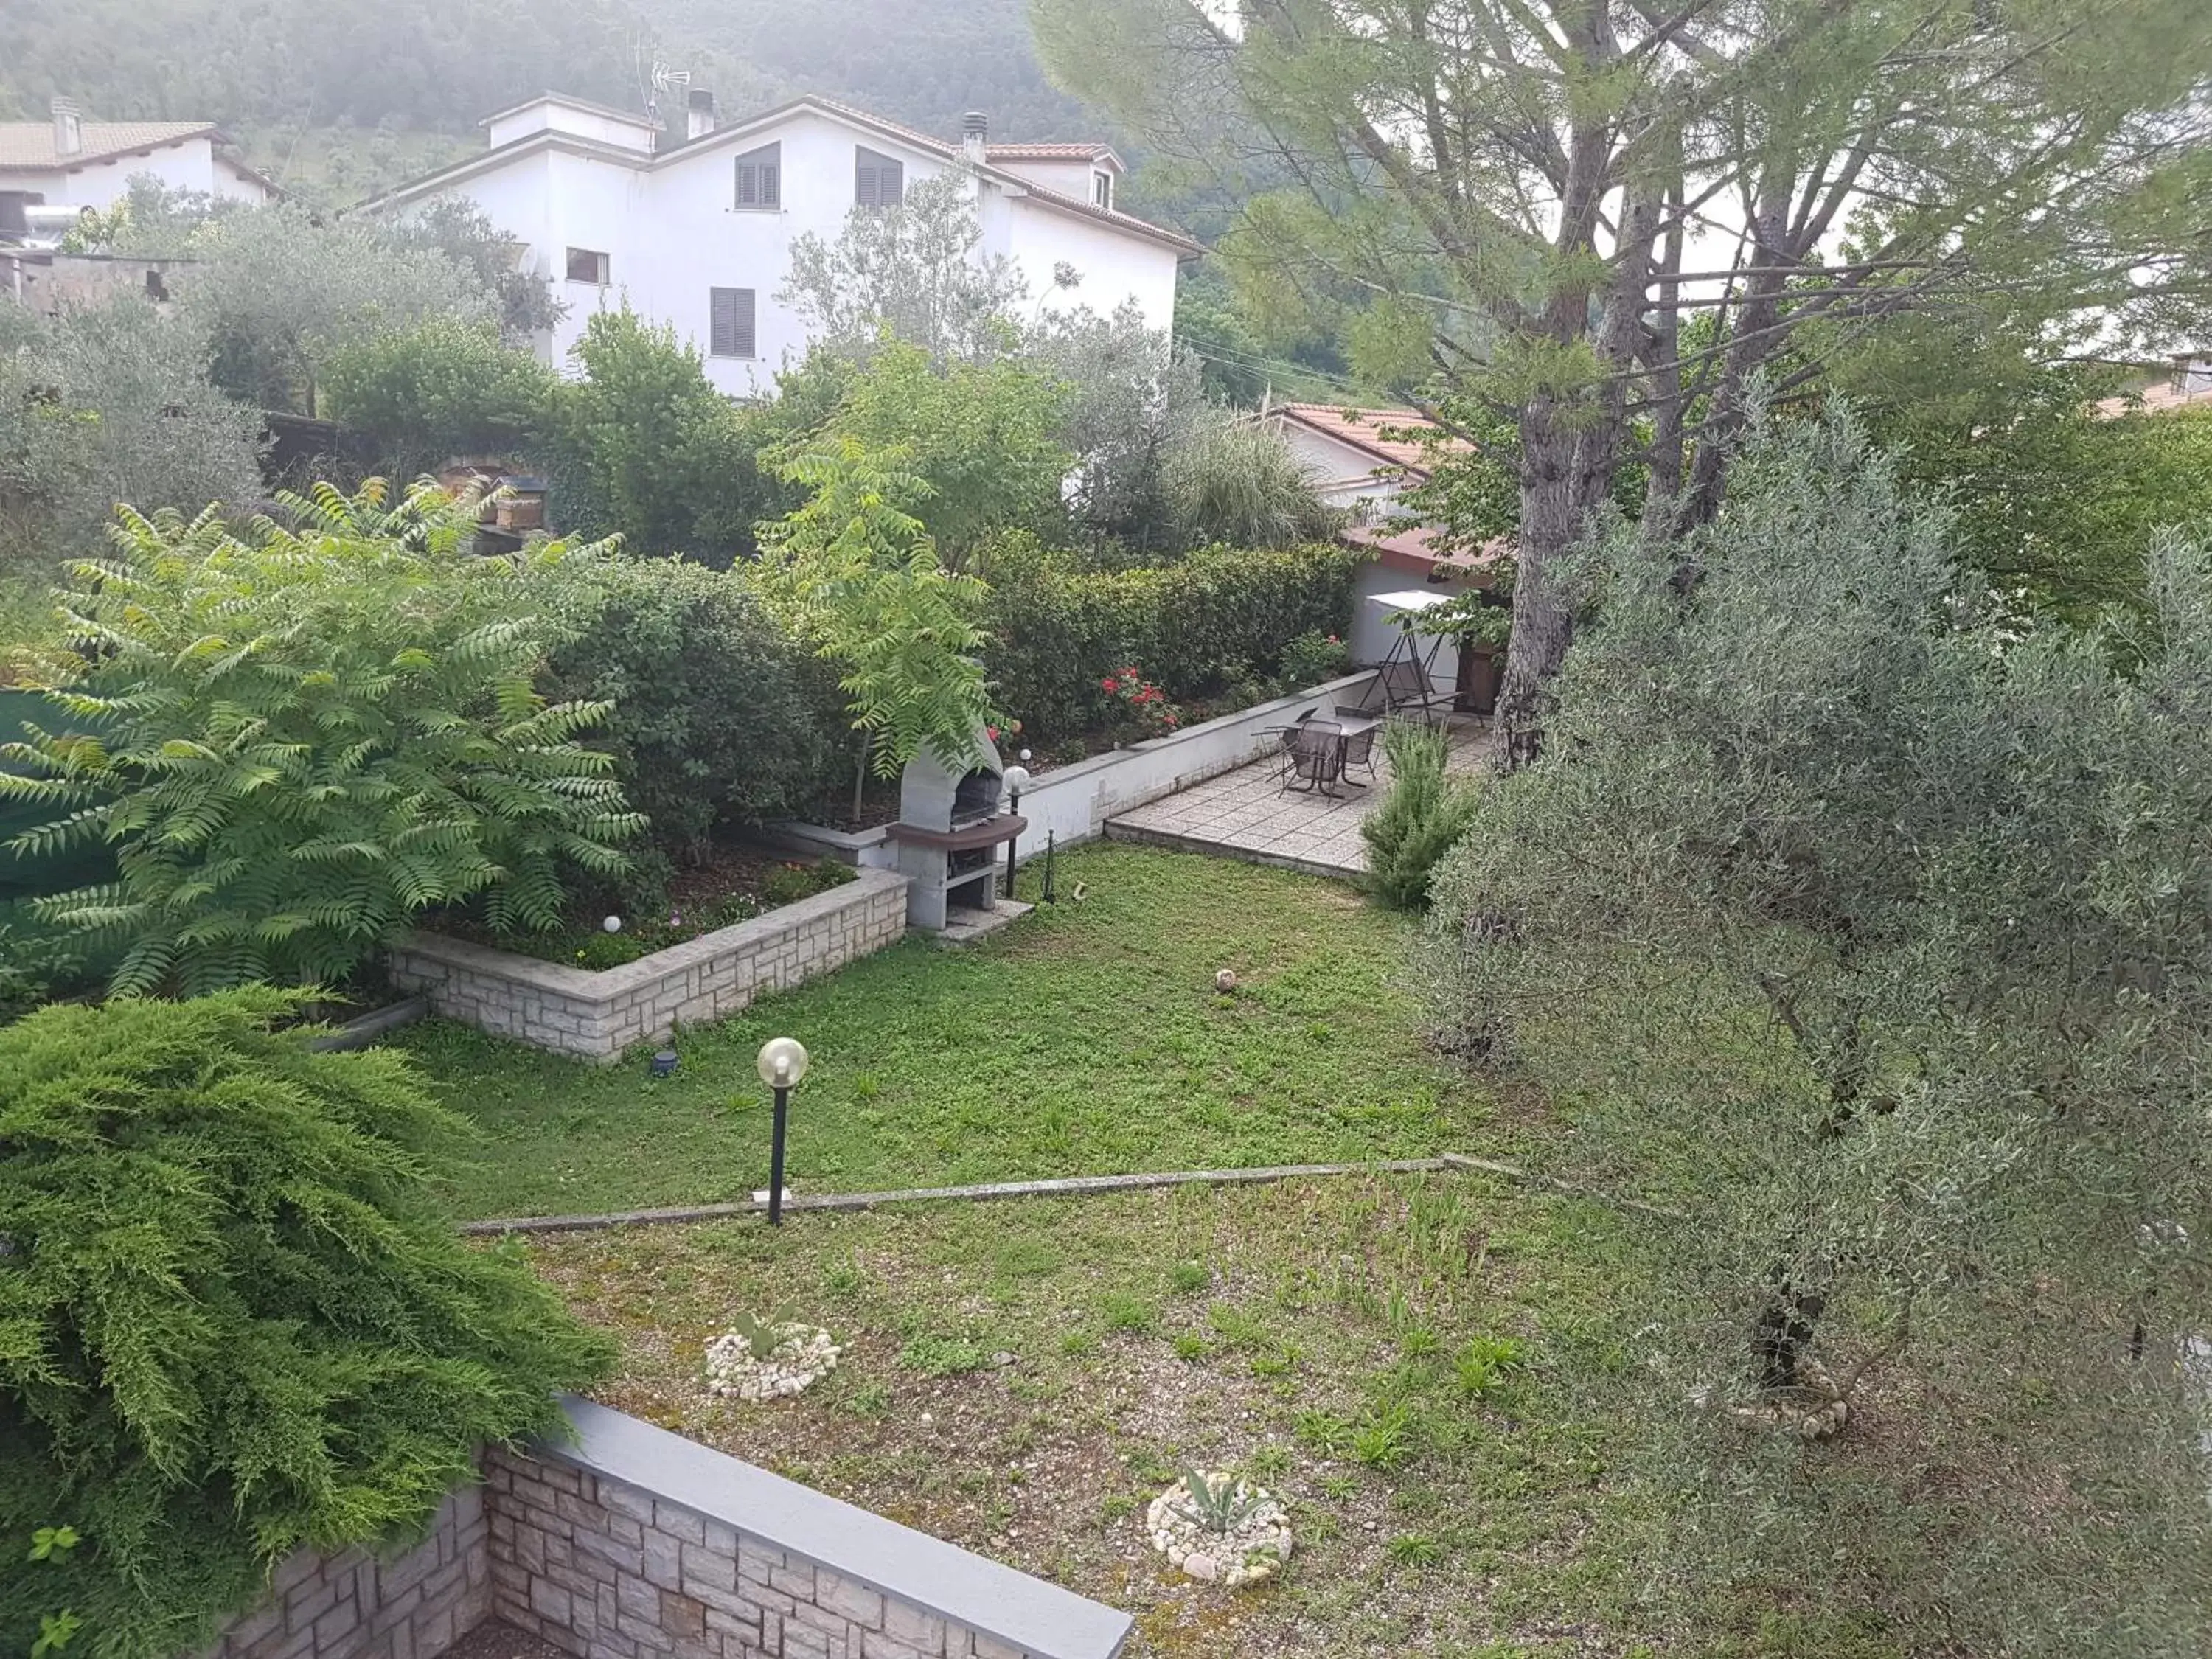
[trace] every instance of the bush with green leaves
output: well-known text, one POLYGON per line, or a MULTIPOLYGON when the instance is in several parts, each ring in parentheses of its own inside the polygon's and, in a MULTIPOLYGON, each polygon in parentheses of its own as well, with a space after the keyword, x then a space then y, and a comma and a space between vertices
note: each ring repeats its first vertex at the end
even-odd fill
POLYGON ((123 514, 113 557, 78 563, 64 599, 78 650, 76 672, 49 692, 58 719, 1 750, 0 796, 50 805, 56 819, 13 843, 28 852, 103 840, 117 850, 118 880, 39 900, 40 915, 123 950, 110 983, 115 992, 200 991, 257 979, 301 983, 337 981, 426 909, 481 896, 489 919, 505 932, 555 927, 562 916, 566 870, 614 874, 642 819, 625 804, 610 757, 578 741, 607 711, 601 702, 547 702, 533 679, 561 629, 538 606, 534 586, 565 556, 559 543, 513 558, 483 559, 468 551, 477 506, 424 489, 390 508, 375 484, 351 499, 327 488, 289 503, 298 530, 263 520, 241 538, 213 516, 123 514), (82 719, 106 722, 99 738, 69 730, 82 719))
POLYGON ((100 551, 118 501, 194 511, 218 501, 233 511, 249 510, 261 497, 259 417, 209 384, 209 337, 189 319, 162 314, 135 295, 50 317, 13 301, 0 308, 0 575, 37 590, 42 611, 59 560, 100 551))
POLYGON ((603 1370, 611 1353, 513 1255, 467 1246, 431 1196, 434 1175, 462 1127, 432 1102, 407 1056, 393 1050, 316 1053, 313 1028, 279 1029, 300 1012, 304 994, 253 986, 183 1003, 138 999, 46 1008, 0 1034, 0 1652, 23 1654, 40 1634, 39 1613, 63 1605, 80 1621, 70 1659, 161 1659, 199 1650, 220 1618, 252 1602, 271 1566, 295 1549, 387 1544, 419 1533, 450 1488, 471 1479, 477 1449, 557 1429, 553 1389, 583 1386, 603 1370), (65 1528, 83 1540, 61 1568, 26 1557, 33 1528, 65 1528))
POLYGON ((325 412, 366 444, 380 472, 391 477, 415 478, 457 457, 485 456, 515 463, 534 461, 546 450, 548 429, 564 386, 554 371, 529 353, 502 344, 492 324, 440 316, 408 330, 362 340, 341 350, 330 365, 323 387, 325 412))
POLYGON ((551 654, 549 684, 556 700, 611 706, 592 740, 611 750, 628 800, 649 817, 653 843, 673 860, 696 861, 719 825, 756 826, 811 802, 836 767, 842 736, 835 687, 805 645, 777 623, 743 577, 675 558, 607 557, 569 560, 562 568, 563 610, 573 632, 551 654))
POLYGON ((765 421, 772 434, 781 430, 772 416, 743 410, 711 384, 700 354, 668 326, 650 324, 626 307, 592 315, 571 354, 581 378, 562 382, 545 437, 554 520, 574 533, 601 538, 619 534, 629 549, 642 554, 682 553, 706 563, 724 566, 752 550, 754 522, 787 509, 793 498, 757 464, 765 421))
POLYGON ((1141 664, 1177 703, 1206 697, 1260 671, 1273 675, 1295 641, 1308 635, 1345 635, 1352 617, 1352 578, 1361 556, 1339 546, 1204 550, 1171 563, 1119 570, 1094 570, 1023 535, 998 538, 981 557, 991 586, 986 605, 986 659, 1001 707, 1035 736, 1048 738, 1093 728, 1115 713, 1102 679, 1133 662, 1141 664))
POLYGON ((927 484, 927 493, 914 510, 949 567, 964 568, 969 554, 991 532, 1011 528, 1048 529, 1064 515, 1059 492, 1074 459, 1054 436, 1066 398, 1066 390, 1050 376, 1015 358, 937 362, 921 346, 888 337, 845 374, 842 400, 822 430, 826 436, 849 435, 873 450, 902 449, 907 470, 927 484))
POLYGON ((965 769, 992 714, 990 695, 978 656, 986 638, 976 621, 986 590, 976 577, 945 569, 913 507, 928 499, 928 485, 906 470, 909 453, 902 447, 874 451, 854 435, 832 431, 779 455, 773 463, 779 476, 810 492, 805 506, 763 530, 760 588, 797 633, 838 670, 852 729, 860 736, 853 797, 857 816, 868 772, 890 779, 926 750, 947 765, 965 769))
POLYGON ((1309 629, 1289 641, 1281 651, 1279 680, 1286 692, 1308 689, 1347 675, 1350 669, 1350 651, 1340 635, 1309 629))
POLYGON ((1383 728, 1382 744, 1392 775, 1379 803, 1360 823, 1368 854, 1368 869, 1361 882, 1367 893, 1392 908, 1419 911, 1428 905, 1432 874, 1437 864, 1467 831, 1474 810, 1479 787, 1449 775, 1449 738, 1445 732, 1411 720, 1393 720, 1383 728))
POLYGON ((2212 1518, 2203 1442, 2212 1271, 2212 547, 2169 532, 2153 539, 2146 587, 2153 624, 2129 641, 2023 623, 1960 557, 1950 508, 1917 496, 1845 411, 1757 428, 1714 524, 1657 557, 1629 531, 1594 553, 1577 594, 1598 618, 1568 653, 1539 762, 1484 785, 1472 828, 1436 875, 1431 962, 1436 1035, 1451 1048, 1544 1088, 1573 1126, 1547 1145, 1559 1175, 1644 1186, 1679 1222, 1653 1216, 1631 1348, 1638 1449, 1620 1462, 1663 1515, 1671 1577, 1705 1587, 1786 1579, 1812 1613, 1869 1624, 1892 1650, 2175 1659, 2212 1645, 2212 1518))

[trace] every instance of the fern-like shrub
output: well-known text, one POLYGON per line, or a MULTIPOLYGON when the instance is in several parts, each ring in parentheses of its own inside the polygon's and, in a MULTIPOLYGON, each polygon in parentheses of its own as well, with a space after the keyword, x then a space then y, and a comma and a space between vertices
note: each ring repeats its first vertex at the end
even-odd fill
POLYGON ((1448 777, 1449 742, 1445 733, 1410 722, 1393 721, 1384 730, 1382 742, 1393 776, 1381 802, 1361 824, 1369 854, 1369 869, 1362 885, 1371 896, 1393 908, 1418 911, 1428 904, 1431 872, 1440 859, 1464 836, 1475 809, 1474 787, 1448 777))
POLYGON ((559 544, 512 558, 483 559, 467 551, 477 508, 426 485, 392 507, 375 481, 353 499, 320 485, 313 499, 285 498, 301 529, 261 520, 240 537, 214 516, 119 514, 113 557, 76 564, 62 598, 76 647, 73 670, 47 692, 55 719, 1 749, 0 795, 49 803, 64 815, 11 844, 30 853, 100 839, 116 848, 120 879, 40 900, 42 916, 121 947, 112 991, 196 993, 256 980, 302 983, 336 981, 425 908, 482 895, 490 921, 507 932, 550 928, 562 920, 564 867, 613 874, 642 818, 628 809, 609 757, 577 741, 607 713, 603 702, 546 702, 532 679, 562 626, 542 614, 540 576, 569 556, 559 544))
POLYGON ((555 1429, 554 1389, 583 1385, 603 1370, 610 1352, 515 1259, 464 1245, 430 1193, 434 1161, 459 1127, 428 1098, 406 1056, 392 1050, 317 1054, 302 1030, 280 1030, 307 994, 253 986, 181 1003, 141 999, 46 1007, 0 1033, 0 1654, 29 1650, 40 1609, 65 1605, 82 1623, 69 1659, 161 1659, 198 1650, 215 1620, 252 1601, 271 1565, 301 1546, 325 1550, 403 1539, 428 1522, 445 1492, 469 1477, 474 1449, 555 1429), (24 1546, 36 1528, 62 1526, 85 1540, 61 1566, 28 1561, 24 1546))

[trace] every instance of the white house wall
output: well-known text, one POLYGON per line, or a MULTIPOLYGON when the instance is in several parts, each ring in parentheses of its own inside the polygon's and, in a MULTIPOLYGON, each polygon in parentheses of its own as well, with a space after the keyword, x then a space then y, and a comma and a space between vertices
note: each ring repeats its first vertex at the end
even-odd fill
POLYGON ((270 194, 262 184, 217 157, 212 141, 204 137, 161 147, 148 154, 131 154, 45 173, 9 173, 5 187, 41 193, 48 204, 106 210, 127 195, 132 179, 148 175, 167 188, 214 197, 219 199, 260 203, 270 194))
POLYGON ((1318 494, 1328 505, 1340 508, 1356 508, 1370 502, 1374 516, 1396 501, 1405 484, 1403 478, 1377 477, 1379 464, 1370 453, 1292 421, 1279 420, 1274 423, 1291 453, 1315 483, 1318 494))
POLYGON ((1165 331, 1173 325, 1178 259, 1173 248, 1114 230, 1109 225, 1018 196, 1009 204, 1007 252, 1021 265, 1039 312, 1066 312, 1086 307, 1102 316, 1109 315, 1127 300, 1135 300, 1149 328, 1165 331), (1078 287, 1063 290, 1052 287, 1056 265, 1071 264, 1080 278, 1078 287))
MULTIPOLYGON (((665 155, 650 169, 557 147, 523 156, 430 193, 468 199, 531 249, 530 267, 549 276, 569 314, 539 343, 540 356, 563 369, 592 313, 627 303, 642 316, 670 326, 702 354, 713 384, 739 398, 770 391, 776 372, 804 357, 808 337, 798 313, 777 299, 788 277, 793 245, 804 234, 835 241, 854 206, 856 150, 863 147, 902 161, 908 189, 952 167, 944 157, 801 110, 769 127, 729 131, 665 155), (710 289, 721 286, 754 290, 756 356, 744 360, 708 356, 710 289), (771 143, 781 143, 781 208, 743 210, 734 205, 734 158, 771 143), (604 287, 566 280, 569 247, 607 253, 611 282, 604 287)), ((982 252, 1013 258, 1033 296, 1024 311, 1085 305, 1103 315, 1133 297, 1153 328, 1172 325, 1176 265, 1174 250, 985 185, 977 204, 982 252), (1046 292, 1060 262, 1081 273, 1081 285, 1070 293, 1046 292)))

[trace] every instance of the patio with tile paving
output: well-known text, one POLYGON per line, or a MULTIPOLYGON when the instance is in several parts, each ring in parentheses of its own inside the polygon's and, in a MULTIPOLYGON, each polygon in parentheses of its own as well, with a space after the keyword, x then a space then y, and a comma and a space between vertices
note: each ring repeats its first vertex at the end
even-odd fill
MULTIPOLYGON (((1378 742, 1375 783, 1339 782, 1334 794, 1281 788, 1279 764, 1272 756, 1113 817, 1106 825, 1107 837, 1268 864, 1335 878, 1355 877, 1365 869, 1366 850, 1359 826, 1389 784, 1389 769, 1378 742)), ((1480 769, 1494 750, 1493 734, 1486 724, 1468 721, 1452 727, 1450 768, 1456 774, 1480 769)))

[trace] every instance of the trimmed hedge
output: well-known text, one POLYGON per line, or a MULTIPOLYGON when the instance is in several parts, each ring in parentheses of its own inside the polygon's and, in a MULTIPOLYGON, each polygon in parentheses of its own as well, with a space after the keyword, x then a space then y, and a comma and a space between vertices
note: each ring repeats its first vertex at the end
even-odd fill
POLYGON ((1066 733, 1096 726, 1114 713, 1101 679, 1133 663, 1176 701, 1204 697, 1253 674, 1275 672, 1287 647, 1304 635, 1348 634, 1353 610, 1352 578, 1364 555, 1331 544, 1279 550, 1206 549, 1172 564, 1116 571, 1080 570, 1027 537, 1008 537, 991 548, 986 567, 991 587, 984 623, 992 637, 985 659, 1001 710, 1038 734, 1066 733))

